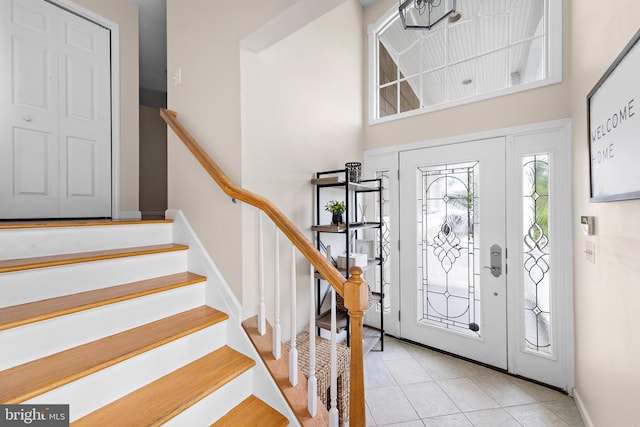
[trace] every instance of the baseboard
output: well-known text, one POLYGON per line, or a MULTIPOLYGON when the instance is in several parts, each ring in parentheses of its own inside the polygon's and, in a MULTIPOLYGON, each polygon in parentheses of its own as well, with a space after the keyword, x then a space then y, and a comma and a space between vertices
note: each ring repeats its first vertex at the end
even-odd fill
POLYGON ((577 389, 578 388, 573 388, 573 397, 579 412, 586 427, 595 427, 595 425, 592 421, 583 402, 577 389))
POLYGON ((237 350, 253 358, 257 362, 253 376, 253 393, 258 397, 286 416, 290 421, 291 425, 295 425, 296 416, 282 394, 241 324, 242 306, 236 297, 190 225, 183 212, 176 209, 167 209, 165 218, 174 220, 174 243, 189 244, 189 270, 207 276, 207 301, 210 305, 227 313, 230 317, 227 327, 228 345, 237 350))
POLYGON ((239 325, 241 321, 242 308, 240 303, 231 290, 231 289, 218 268, 210 257, 207 251, 181 210, 168 209, 165 214, 166 219, 170 219, 174 220, 174 243, 180 243, 189 245, 192 252, 190 255, 190 269, 192 264, 196 269, 195 273, 207 275, 211 283, 217 283, 213 289, 220 298, 224 305, 216 308, 225 311, 239 325))
POLYGON ((148 217, 160 217, 164 218, 165 216, 165 211, 142 211, 142 216, 143 218, 148 217))
POLYGON ((137 210, 138 211, 120 211, 118 214, 116 219, 125 220, 139 220, 143 217, 141 211, 137 210))

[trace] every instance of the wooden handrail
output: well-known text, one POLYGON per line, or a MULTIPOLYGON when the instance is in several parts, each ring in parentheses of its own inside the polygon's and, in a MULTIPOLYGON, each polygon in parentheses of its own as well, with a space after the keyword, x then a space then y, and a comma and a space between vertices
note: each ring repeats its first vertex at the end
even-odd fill
POLYGON ((235 185, 224 173, 181 124, 177 119, 177 112, 160 108, 160 115, 224 192, 231 197, 253 206, 263 211, 317 270, 344 299, 351 321, 350 397, 350 425, 354 427, 365 427, 366 421, 364 388, 363 339, 363 318, 368 300, 368 285, 362 278, 363 270, 359 267, 352 267, 349 271, 351 277, 347 280, 317 249, 304 235, 272 202, 265 198, 235 185))
POLYGON ((270 201, 263 197, 237 186, 231 181, 181 124, 176 118, 177 112, 164 109, 160 109, 161 116, 225 193, 231 197, 251 205, 263 211, 288 238, 340 295, 344 297, 344 277, 315 247, 281 211, 270 201))

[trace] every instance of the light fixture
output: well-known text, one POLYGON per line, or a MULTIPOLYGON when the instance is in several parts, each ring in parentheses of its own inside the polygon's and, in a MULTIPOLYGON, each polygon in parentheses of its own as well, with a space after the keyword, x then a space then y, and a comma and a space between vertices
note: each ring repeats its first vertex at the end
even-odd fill
POLYGON ((400 0, 399 12, 404 29, 429 30, 449 15, 456 13, 456 0, 400 0))

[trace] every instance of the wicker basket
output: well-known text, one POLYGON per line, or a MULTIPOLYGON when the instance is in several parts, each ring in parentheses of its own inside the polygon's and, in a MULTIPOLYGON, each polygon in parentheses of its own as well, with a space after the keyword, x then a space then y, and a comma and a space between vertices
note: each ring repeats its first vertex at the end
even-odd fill
MULTIPOLYGON (((339 425, 343 426, 345 422, 349 419, 349 395, 350 373, 350 349, 343 343, 337 344, 337 408, 339 412, 339 425)), ((318 396, 320 400, 329 411, 331 407, 330 402, 330 397, 331 375, 330 371, 331 365, 330 360, 331 342, 323 337, 315 336, 316 348, 316 375, 318 391, 318 396)), ((298 351, 298 365, 304 376, 309 379, 309 332, 301 332, 296 339, 296 347, 298 351)), ((283 346, 289 352, 291 345, 290 341, 283 346)))

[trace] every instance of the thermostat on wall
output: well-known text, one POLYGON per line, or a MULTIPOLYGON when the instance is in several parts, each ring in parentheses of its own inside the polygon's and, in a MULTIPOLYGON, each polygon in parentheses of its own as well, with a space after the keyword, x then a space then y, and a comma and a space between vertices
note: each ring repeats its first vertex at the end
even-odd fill
POLYGON ((595 234, 595 217, 593 216, 581 216, 580 221, 581 219, 581 223, 582 229, 585 235, 590 236, 595 234))

